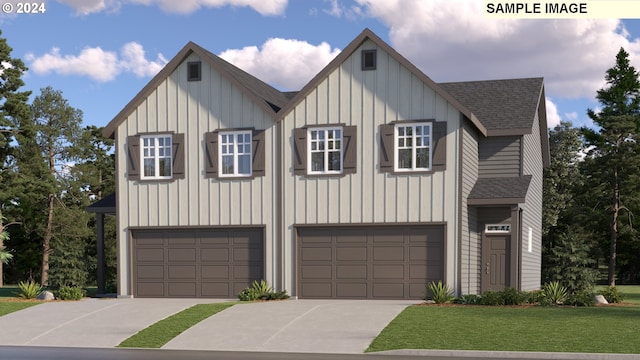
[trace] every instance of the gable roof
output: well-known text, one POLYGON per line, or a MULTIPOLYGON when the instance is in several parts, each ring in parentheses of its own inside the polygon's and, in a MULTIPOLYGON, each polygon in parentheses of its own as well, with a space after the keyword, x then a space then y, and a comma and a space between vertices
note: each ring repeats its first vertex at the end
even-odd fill
POLYGON ((438 94, 444 98, 470 120, 483 135, 487 136, 487 131, 485 127, 471 110, 465 106, 457 99, 436 83, 384 41, 376 35, 370 29, 365 28, 358 36, 337 55, 334 59, 297 93, 285 107, 278 113, 279 119, 283 119, 315 88, 328 76, 359 48, 366 40, 370 40, 406 68, 414 75, 433 89, 438 94))
POLYGON ((480 120, 487 130, 489 136, 530 134, 543 89, 543 78, 524 78, 518 79, 461 82, 447 83, 440 83, 439 85, 469 108, 480 120))
POLYGON ((103 131, 104 137, 113 137, 116 129, 149 95, 180 66, 183 61, 193 53, 197 54, 204 61, 248 96, 275 119, 277 113, 289 100, 286 95, 264 82, 192 42, 190 42, 170 61, 107 125, 103 131))

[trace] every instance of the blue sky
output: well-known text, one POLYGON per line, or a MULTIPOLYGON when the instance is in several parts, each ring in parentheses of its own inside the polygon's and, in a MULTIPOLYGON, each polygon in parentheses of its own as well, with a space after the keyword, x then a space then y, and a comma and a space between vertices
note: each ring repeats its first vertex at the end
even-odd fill
MULTIPOLYGON (((575 125, 591 125, 586 113, 587 108, 597 109, 594 92, 604 85, 604 72, 613 65, 617 51, 623 46, 631 55, 632 64, 640 70, 640 20, 599 19, 579 20, 509 20, 488 19, 483 16, 483 1, 477 0, 167 0, 44 0, 46 13, 0 15, 2 35, 13 49, 12 55, 22 59, 30 69, 24 76, 25 88, 38 94, 41 87, 50 86, 61 91, 70 104, 84 112, 84 125, 105 126, 188 41, 193 41, 282 90, 298 90, 367 26, 437 82, 528 77, 545 77, 548 115, 551 125, 562 119, 573 121, 575 125)), ((15 5, 16 10, 18 1, 4 0, 15 5)))

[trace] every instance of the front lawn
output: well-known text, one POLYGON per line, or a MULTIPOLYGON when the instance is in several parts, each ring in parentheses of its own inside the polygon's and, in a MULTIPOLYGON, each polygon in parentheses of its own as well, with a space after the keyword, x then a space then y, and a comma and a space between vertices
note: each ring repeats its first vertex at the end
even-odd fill
POLYGON ((569 307, 542 307, 538 306, 520 307, 450 306, 428 306, 410 306, 393 320, 370 345, 367 352, 401 349, 426 349, 559 352, 609 353, 640 353, 640 342, 637 337, 640 332, 640 306, 608 306, 575 308, 569 307))
POLYGON ((38 304, 41 302, 31 301, 12 301, 0 300, 0 316, 1 316, 30 307, 38 304))

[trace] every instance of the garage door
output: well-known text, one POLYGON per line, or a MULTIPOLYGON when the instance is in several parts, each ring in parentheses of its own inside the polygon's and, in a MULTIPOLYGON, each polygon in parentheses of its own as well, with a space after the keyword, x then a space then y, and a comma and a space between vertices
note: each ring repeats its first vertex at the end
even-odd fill
POLYGON ((429 282, 443 279, 444 271, 444 225, 437 226, 375 227, 297 228, 298 246, 297 250, 298 266, 298 294, 300 298, 349 298, 372 299, 419 299, 425 296, 425 285, 429 282))
POLYGON ((172 229, 170 230, 133 230, 133 295, 137 297, 196 297, 233 298, 253 281, 263 279, 264 259, 263 229, 172 229))

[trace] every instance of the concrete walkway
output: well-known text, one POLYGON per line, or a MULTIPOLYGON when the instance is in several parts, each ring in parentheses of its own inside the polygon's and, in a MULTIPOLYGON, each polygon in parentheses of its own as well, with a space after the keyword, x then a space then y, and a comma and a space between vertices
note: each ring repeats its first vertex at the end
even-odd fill
POLYGON ((172 299, 86 299, 88 300, 65 302, 48 302, 0 317, 0 345, 52 346, 75 347, 114 347, 132 335, 158 321, 198 303, 218 302, 222 300, 172 299))
POLYGON ((165 349, 289 352, 336 353, 363 353, 371 342, 384 328, 393 319, 409 305, 418 303, 421 301, 391 301, 377 300, 373 301, 347 300, 291 300, 283 301, 240 304, 232 307, 205 320, 181 334, 165 345, 165 349))

